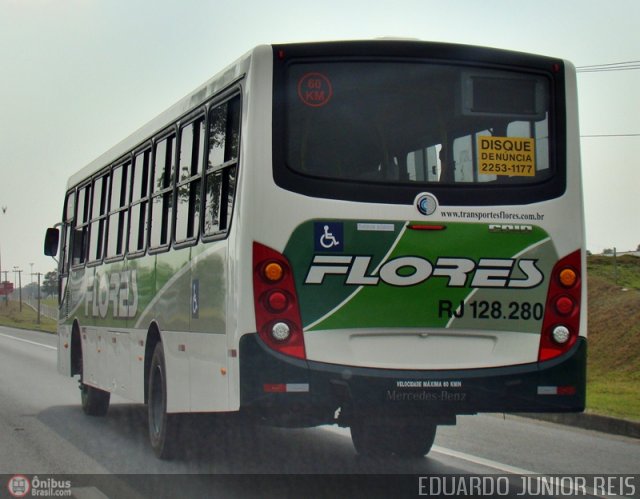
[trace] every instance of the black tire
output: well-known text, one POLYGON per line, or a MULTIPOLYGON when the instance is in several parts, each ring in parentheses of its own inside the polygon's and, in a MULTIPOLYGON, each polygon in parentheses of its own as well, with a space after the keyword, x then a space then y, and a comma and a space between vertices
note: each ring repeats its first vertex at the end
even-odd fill
POLYGON ((168 414, 166 409, 167 403, 166 366, 162 343, 158 343, 155 348, 150 367, 148 393, 148 422, 150 443, 155 453, 158 458, 168 460, 175 457, 179 448, 180 414, 168 414))
POLYGON ((85 384, 80 380, 81 400, 82 408, 85 414, 92 416, 96 416, 101 417, 107 414, 110 402, 110 393, 85 384))
POLYGON ((431 422, 418 420, 412 421, 377 420, 364 417, 353 420, 350 428, 352 441, 358 454, 368 457, 388 457, 392 455, 409 458, 416 458, 425 456, 430 450, 435 439, 437 426, 431 422))

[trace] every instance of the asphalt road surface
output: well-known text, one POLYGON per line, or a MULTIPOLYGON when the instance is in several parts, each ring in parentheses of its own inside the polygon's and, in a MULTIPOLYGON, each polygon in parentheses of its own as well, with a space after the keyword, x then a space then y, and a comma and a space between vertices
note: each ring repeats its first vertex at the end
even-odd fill
MULTIPOLYGON (((56 373, 56 338, 52 335, 0 327, 0 475, 44 476, 64 474, 73 476, 75 497, 302 497, 300 490, 308 497, 418 497, 420 492, 430 492, 418 478, 445 474, 504 475, 515 481, 520 474, 602 475, 640 474, 640 440, 573 428, 507 415, 484 415, 460 417, 456 427, 439 427, 434 448, 426 458, 373 460, 360 458, 354 451, 347 428, 327 427, 308 429, 283 429, 247 425, 230 418, 208 417, 196 420, 184 454, 174 461, 157 460, 148 444, 145 407, 113 397, 107 417, 87 417, 81 411, 77 381, 56 373), (396 484, 392 475, 412 475, 396 484)), ((623 489, 623 491, 640 498, 640 490, 623 489)), ((8 490, 0 482, 0 498, 8 490)))

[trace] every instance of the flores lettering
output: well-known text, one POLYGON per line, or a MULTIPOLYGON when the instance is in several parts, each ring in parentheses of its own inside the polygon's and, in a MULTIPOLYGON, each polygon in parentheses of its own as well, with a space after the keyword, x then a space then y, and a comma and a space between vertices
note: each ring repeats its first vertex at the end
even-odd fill
POLYGON ((393 259, 384 263, 376 273, 370 268, 371 256, 324 255, 315 255, 305 280, 305 284, 319 285, 323 283, 326 276, 346 276, 344 284, 358 286, 375 286, 382 282, 389 285, 401 287, 418 285, 432 278, 446 278, 448 287, 465 287, 470 280, 469 286, 473 288, 534 288, 543 282, 544 276, 538 268, 534 259, 512 259, 482 258, 478 262, 465 258, 440 257, 434 264, 425 258, 416 256, 406 256, 393 259))
POLYGON ((117 319, 125 319, 135 317, 137 313, 138 301, 137 270, 132 270, 114 273, 96 273, 94 279, 88 286, 85 295, 85 315, 106 319, 111 305, 111 317, 117 319))

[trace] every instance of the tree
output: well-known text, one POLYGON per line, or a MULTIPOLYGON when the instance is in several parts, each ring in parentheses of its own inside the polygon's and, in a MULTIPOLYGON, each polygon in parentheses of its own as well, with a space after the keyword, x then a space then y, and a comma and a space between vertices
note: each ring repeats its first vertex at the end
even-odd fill
POLYGON ((43 294, 47 295, 51 295, 56 294, 58 290, 58 285, 57 272, 56 270, 45 273, 42 285, 42 290, 43 294))
POLYGON ((35 299, 37 296, 37 287, 38 289, 37 283, 33 282, 23 286, 23 288, 25 296, 30 297, 35 299))

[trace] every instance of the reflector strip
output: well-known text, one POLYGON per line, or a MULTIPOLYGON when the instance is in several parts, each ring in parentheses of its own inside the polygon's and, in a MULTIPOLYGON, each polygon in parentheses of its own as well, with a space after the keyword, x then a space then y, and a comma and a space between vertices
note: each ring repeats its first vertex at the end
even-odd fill
POLYGON ((445 230, 447 226, 441 225, 431 225, 417 224, 413 224, 408 226, 409 229, 415 230, 436 231, 445 230))
POLYGON ((309 383, 292 383, 284 384, 263 384, 263 391, 266 393, 305 393, 309 392, 309 383))
POLYGON ((558 393, 558 387, 554 386, 539 386, 537 392, 538 395, 557 395, 558 393))
POLYGON ((537 395, 575 395, 577 391, 576 386, 539 386, 537 390, 537 395))
POLYGON ((309 384, 307 383, 295 383, 293 384, 287 384, 286 387, 286 391, 289 392, 299 392, 297 393, 305 392, 309 392, 309 384))
POLYGON ((558 387, 558 395, 575 395, 577 390, 575 386, 560 386, 562 387, 558 387))
POLYGON ((284 384, 264 384, 263 387, 264 392, 269 393, 282 393, 286 392, 286 385, 284 384))

